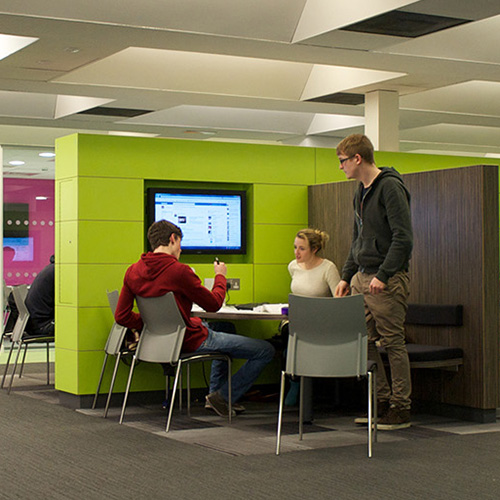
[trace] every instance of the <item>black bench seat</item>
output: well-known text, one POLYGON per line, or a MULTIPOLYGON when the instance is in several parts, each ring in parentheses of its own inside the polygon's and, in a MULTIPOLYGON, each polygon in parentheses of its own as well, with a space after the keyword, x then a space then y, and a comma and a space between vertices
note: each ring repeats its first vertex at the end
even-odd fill
MULTIPOLYGON (((463 364, 463 349, 456 347, 452 347, 418 344, 409 343, 406 345, 408 353, 411 368, 429 368, 456 369, 463 364)), ((388 364, 387 353, 382 346, 379 350, 384 364, 388 364)))
MULTIPOLYGON (((412 343, 407 343, 407 347, 411 368, 436 368, 457 371, 459 366, 463 364, 463 358, 464 354, 462 349, 458 347, 454 347, 434 345, 428 345, 412 343)), ((409 304, 405 325, 420 325, 437 327, 444 326, 450 326, 459 327, 463 325, 463 305, 441 305, 409 304)), ((379 347, 379 351, 383 360, 384 364, 388 364, 387 353, 383 347, 379 347)))

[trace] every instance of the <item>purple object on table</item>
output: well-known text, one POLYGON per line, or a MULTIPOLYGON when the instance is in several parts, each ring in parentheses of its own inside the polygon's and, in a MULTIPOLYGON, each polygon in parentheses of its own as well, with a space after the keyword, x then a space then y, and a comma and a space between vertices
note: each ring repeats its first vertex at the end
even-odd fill
POLYGON ((282 315, 288 315, 289 308, 287 307, 282 307, 281 312, 282 315))

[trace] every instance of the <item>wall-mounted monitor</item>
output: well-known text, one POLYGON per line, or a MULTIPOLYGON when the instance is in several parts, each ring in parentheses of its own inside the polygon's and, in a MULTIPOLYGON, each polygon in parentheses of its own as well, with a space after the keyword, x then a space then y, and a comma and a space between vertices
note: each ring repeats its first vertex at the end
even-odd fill
POLYGON ((182 251, 187 254, 246 254, 246 192, 233 190, 187 189, 149 188, 147 192, 148 206, 148 226, 155 221, 165 219, 179 226, 183 232, 182 251))

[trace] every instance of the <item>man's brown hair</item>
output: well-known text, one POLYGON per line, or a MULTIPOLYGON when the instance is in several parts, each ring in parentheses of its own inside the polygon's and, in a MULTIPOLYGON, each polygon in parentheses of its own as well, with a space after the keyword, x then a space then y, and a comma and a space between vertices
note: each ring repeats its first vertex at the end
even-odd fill
POLYGON ((155 222, 149 227, 147 234, 147 238, 153 251, 160 246, 168 246, 170 243, 170 238, 172 234, 177 236, 182 239, 182 232, 180 228, 174 224, 168 221, 164 220, 159 221, 155 222))
POLYGON ((375 163, 374 158, 374 147, 370 140, 367 136, 360 134, 352 134, 345 138, 336 147, 337 155, 341 154, 350 157, 359 154, 367 163, 375 163))

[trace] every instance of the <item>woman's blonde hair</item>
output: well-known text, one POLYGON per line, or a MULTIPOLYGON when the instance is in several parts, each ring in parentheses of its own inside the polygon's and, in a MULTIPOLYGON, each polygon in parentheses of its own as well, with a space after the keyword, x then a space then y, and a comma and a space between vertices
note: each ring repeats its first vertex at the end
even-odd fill
POLYGON ((329 239, 329 235, 324 231, 317 229, 307 228, 301 230, 297 232, 296 237, 302 239, 307 240, 309 244, 311 250, 316 253, 322 250, 329 239))

